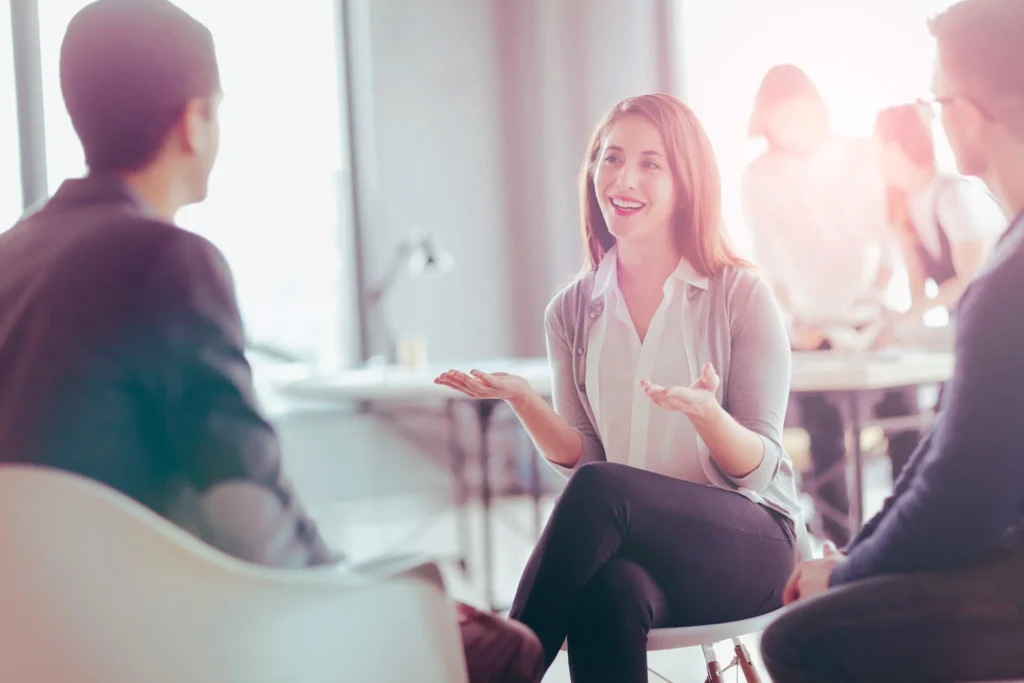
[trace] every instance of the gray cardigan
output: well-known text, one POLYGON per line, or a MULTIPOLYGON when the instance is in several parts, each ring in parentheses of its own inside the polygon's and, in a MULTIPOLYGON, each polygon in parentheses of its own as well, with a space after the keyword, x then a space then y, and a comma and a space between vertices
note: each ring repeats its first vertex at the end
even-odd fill
MULTIPOLYGON (((798 509, 792 463, 780 444, 789 393, 791 369, 791 355, 788 336, 777 305, 767 285, 751 271, 735 267, 727 267, 709 279, 707 290, 687 283, 683 314, 685 351, 693 378, 698 376, 704 363, 711 362, 722 380, 717 394, 722 405, 739 423, 762 437, 765 454, 759 467, 743 479, 726 475, 715 463, 703 441, 698 437, 699 455, 704 473, 715 486, 735 492, 795 519, 798 509)), ((593 323, 604 313, 604 298, 593 296, 594 272, 588 272, 558 293, 545 311, 547 352, 551 368, 554 410, 583 436, 583 453, 574 468, 555 467, 567 475, 584 464, 606 460, 593 411, 585 389, 587 343, 593 323)))

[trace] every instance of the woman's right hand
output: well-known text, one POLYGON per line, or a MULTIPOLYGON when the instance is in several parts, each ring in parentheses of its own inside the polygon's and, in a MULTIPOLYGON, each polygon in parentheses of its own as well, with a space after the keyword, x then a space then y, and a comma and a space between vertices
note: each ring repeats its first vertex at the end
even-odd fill
POLYGON ((435 378, 434 383, 451 388, 475 399, 483 399, 504 400, 513 404, 521 401, 528 397, 533 391, 528 381, 519 376, 506 373, 487 373, 477 370, 473 370, 468 374, 455 370, 450 370, 435 378))

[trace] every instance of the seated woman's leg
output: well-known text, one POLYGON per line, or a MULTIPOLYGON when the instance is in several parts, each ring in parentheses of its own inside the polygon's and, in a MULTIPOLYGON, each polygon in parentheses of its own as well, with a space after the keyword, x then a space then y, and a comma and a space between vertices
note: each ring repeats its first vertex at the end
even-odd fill
POLYGON ((751 617, 780 605, 782 589, 795 562, 792 524, 780 522, 777 515, 734 492, 702 486, 623 465, 596 463, 584 466, 573 476, 560 498, 524 572, 510 615, 530 627, 538 635, 550 666, 566 636, 587 584, 610 559, 618 555, 634 560, 650 573, 668 597, 673 625, 692 625, 751 617))
POLYGON ((569 665, 573 680, 588 683, 644 683, 648 680, 646 647, 649 630, 668 624, 669 612, 667 598, 648 571, 631 560, 618 556, 608 561, 588 582, 570 622, 568 634, 569 665))

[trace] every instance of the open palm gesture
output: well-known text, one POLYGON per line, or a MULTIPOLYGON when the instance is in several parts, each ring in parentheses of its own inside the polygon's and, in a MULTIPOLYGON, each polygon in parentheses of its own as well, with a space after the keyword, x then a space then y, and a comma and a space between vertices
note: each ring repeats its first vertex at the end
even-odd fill
POLYGON ((503 400, 513 403, 521 400, 533 390, 528 381, 519 376, 501 372, 495 373, 486 373, 479 370, 472 370, 469 374, 456 370, 450 370, 435 378, 434 383, 451 388, 475 399, 484 399, 503 400))
POLYGON ((699 377, 689 387, 679 386, 665 387, 643 380, 640 385, 655 404, 662 408, 681 412, 690 417, 702 417, 707 415, 717 404, 716 392, 721 382, 711 363, 705 364, 699 377))

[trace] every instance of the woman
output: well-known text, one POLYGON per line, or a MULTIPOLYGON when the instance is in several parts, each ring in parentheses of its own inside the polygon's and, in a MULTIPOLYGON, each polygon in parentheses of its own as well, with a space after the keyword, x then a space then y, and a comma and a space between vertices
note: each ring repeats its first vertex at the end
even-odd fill
MULTIPOLYGON (((749 127, 750 138, 766 142, 766 150, 746 167, 742 187, 747 223, 754 237, 756 261, 763 267, 788 318, 793 348, 798 351, 863 348, 875 342, 885 310, 885 293, 894 273, 899 250, 885 220, 885 189, 872 140, 842 134, 833 128, 825 101, 808 75, 795 65, 785 64, 772 67, 765 75, 756 94, 749 127)), ((846 444, 843 417, 830 396, 804 392, 797 397, 801 424, 809 435, 812 478, 808 486, 816 501, 816 527, 841 548, 851 539, 850 506, 845 469, 846 444)), ((887 434, 894 480, 919 444, 921 434, 916 428, 887 434)), ((900 390, 888 392, 874 408, 876 416, 886 418, 915 414, 916 393, 900 390)))
POLYGON ((890 221, 899 239, 908 271, 911 299, 911 309, 897 318, 894 326, 897 335, 912 335, 923 327, 923 315, 928 310, 942 307, 952 313, 962 293, 985 260, 994 240, 1006 224, 1007 220, 997 202, 983 185, 958 175, 938 172, 931 128, 918 105, 904 105, 883 110, 876 118, 875 137, 879 144, 882 168, 887 186, 888 210, 890 221), (931 279, 938 288, 934 296, 928 296, 926 284, 931 279))
POLYGON ((776 608, 794 560, 796 501, 791 463, 779 444, 790 379, 790 353, 785 329, 770 291, 727 246, 722 233, 720 179, 709 141, 693 113, 675 97, 657 94, 622 100, 601 122, 592 138, 581 174, 582 223, 587 257, 583 273, 552 300, 544 316, 553 384, 553 410, 522 378, 505 374, 447 372, 436 381, 473 397, 505 399, 514 409, 544 456, 570 477, 523 574, 510 614, 540 636, 549 666, 567 637, 573 681, 647 681, 646 640, 650 628, 713 623, 751 617, 776 608))
POLYGON ((810 77, 797 66, 786 64, 772 67, 764 77, 755 96, 748 132, 750 139, 765 143, 765 150, 746 167, 741 188, 746 221, 754 239, 755 257, 772 285, 790 325, 794 349, 802 350, 844 345, 838 335, 867 326, 878 318, 888 284, 893 276, 897 248, 885 222, 884 187, 870 140, 841 134, 832 127, 826 103, 810 77))

